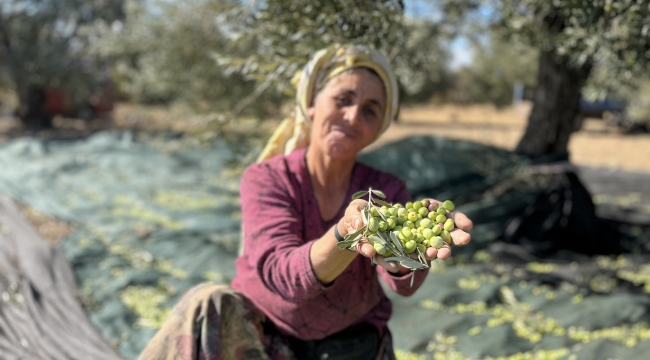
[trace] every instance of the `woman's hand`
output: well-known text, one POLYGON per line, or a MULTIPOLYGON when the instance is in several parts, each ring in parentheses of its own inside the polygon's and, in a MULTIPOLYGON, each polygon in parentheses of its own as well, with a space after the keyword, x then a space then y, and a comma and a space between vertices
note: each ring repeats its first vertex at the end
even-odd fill
MULTIPOLYGON (((352 233, 364 226, 361 211, 368 205, 366 200, 358 199, 351 202, 346 211, 344 216, 338 223, 338 230, 341 235, 352 233)), ((453 219, 456 227, 450 232, 454 245, 459 246, 465 245, 471 240, 471 236, 466 232, 472 229, 473 225, 472 221, 462 213, 455 211, 448 213, 449 218, 453 219)), ((373 259, 374 263, 384 268, 388 271, 394 273, 411 271, 400 266, 394 262, 385 261, 386 257, 377 254, 373 246, 368 243, 361 243, 356 246, 355 250, 362 255, 373 259)), ((431 248, 427 248, 425 256, 427 260, 432 260, 437 258, 441 260, 447 259, 451 254, 451 247, 446 243, 439 249, 431 248)), ((434 199, 430 199, 431 202, 435 202, 442 205, 442 202, 434 199)), ((411 254, 414 259, 417 259, 417 255, 411 254)))

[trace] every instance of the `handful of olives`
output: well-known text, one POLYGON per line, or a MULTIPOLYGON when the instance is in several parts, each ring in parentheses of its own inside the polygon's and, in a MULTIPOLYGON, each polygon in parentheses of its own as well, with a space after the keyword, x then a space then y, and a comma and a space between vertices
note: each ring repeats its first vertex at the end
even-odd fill
POLYGON ((358 199, 368 195, 368 206, 362 210, 364 226, 355 232, 346 235, 344 240, 338 244, 340 249, 352 248, 361 242, 367 242, 371 244, 379 255, 385 256, 387 261, 394 261, 407 268, 414 270, 428 268, 425 254, 427 248, 432 247, 438 249, 442 247, 444 243, 451 244, 451 232, 456 226, 449 214, 456 207, 449 199, 440 204, 426 199, 402 204, 390 204, 384 201, 385 195, 381 190, 370 189, 367 191, 361 191, 354 194, 352 199, 358 199), (413 252, 417 254, 417 260, 410 256, 413 252))

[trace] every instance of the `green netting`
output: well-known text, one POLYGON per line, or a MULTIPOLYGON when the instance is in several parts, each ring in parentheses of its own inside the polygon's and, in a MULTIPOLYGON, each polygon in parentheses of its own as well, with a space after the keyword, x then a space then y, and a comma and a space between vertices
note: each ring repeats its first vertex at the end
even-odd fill
MULTIPOLYGON (((526 175, 526 168, 534 162, 506 151, 472 143, 433 137, 414 137, 360 156, 361 161, 403 177, 415 198, 427 196, 453 199, 475 222, 472 245, 455 251, 455 262, 436 263, 426 283, 412 298, 390 295, 396 307, 390 324, 401 357, 472 358, 541 354, 554 358, 604 359, 608 358, 635 359, 650 350, 650 333, 647 328, 650 285, 650 269, 640 260, 623 258, 584 258, 572 264, 569 260, 508 262, 493 256, 502 253, 487 247, 502 236, 506 222, 514 215, 520 213, 539 195, 538 176, 526 175)), ((89 316, 105 337, 127 359, 135 358, 163 321, 184 290, 205 280, 227 283, 232 278, 239 239, 239 181, 225 166, 236 157, 223 143, 209 148, 180 147, 173 142, 138 141, 130 132, 104 132, 80 141, 42 141, 23 138, 0 147, 0 191, 53 217, 74 223, 78 228, 61 243, 76 272, 80 286, 80 300, 88 310, 89 316)))
POLYGON ((233 157, 226 147, 217 145, 209 149, 198 148, 176 151, 173 144, 145 144, 134 140, 131 133, 104 132, 82 141, 69 142, 23 139, 7 144, 0 149, 0 191, 46 214, 75 224, 79 229, 62 241, 62 246, 76 272, 81 289, 81 300, 88 309, 91 319, 110 343, 115 345, 126 359, 134 359, 154 333, 183 291, 195 284, 208 280, 225 282, 232 278, 239 237, 239 221, 238 178, 226 175, 223 165, 233 157))

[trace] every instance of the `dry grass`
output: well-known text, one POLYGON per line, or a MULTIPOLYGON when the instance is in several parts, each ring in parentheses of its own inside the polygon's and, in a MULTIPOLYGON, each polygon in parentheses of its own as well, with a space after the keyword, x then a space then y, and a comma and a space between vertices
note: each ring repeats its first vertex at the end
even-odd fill
MULTIPOLYGON (((409 107, 402 109, 399 121, 370 148, 375 148, 383 144, 417 134, 442 136, 457 139, 473 141, 510 150, 515 148, 525 129, 529 105, 526 104, 518 108, 509 107, 502 109, 497 109, 492 106, 429 106, 409 107)), ((616 129, 608 128, 600 119, 587 119, 582 129, 573 135, 569 144, 571 160, 574 164, 633 171, 650 172, 650 134, 625 135, 616 129)))
POLYGON ((17 203, 19 209, 23 215, 32 225, 39 235, 51 243, 56 244, 62 239, 68 235, 74 230, 73 226, 67 223, 55 220, 39 212, 34 209, 23 204, 17 203))

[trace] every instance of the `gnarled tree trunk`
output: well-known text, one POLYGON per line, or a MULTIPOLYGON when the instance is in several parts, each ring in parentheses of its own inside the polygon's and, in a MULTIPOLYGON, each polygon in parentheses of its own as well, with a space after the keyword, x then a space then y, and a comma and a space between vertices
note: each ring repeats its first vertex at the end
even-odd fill
POLYGON ((46 111, 45 104, 45 92, 42 87, 33 85, 18 86, 19 104, 18 115, 26 129, 34 131, 51 128, 52 126, 52 116, 46 111))
POLYGON ((568 152, 568 143, 571 135, 575 128, 575 123, 579 110, 579 103, 581 95, 581 90, 591 71, 591 64, 587 63, 579 67, 572 66, 567 58, 557 56, 553 50, 540 52, 536 89, 533 95, 533 106, 526 130, 516 149, 518 153, 534 156, 550 154, 560 154, 568 152))

